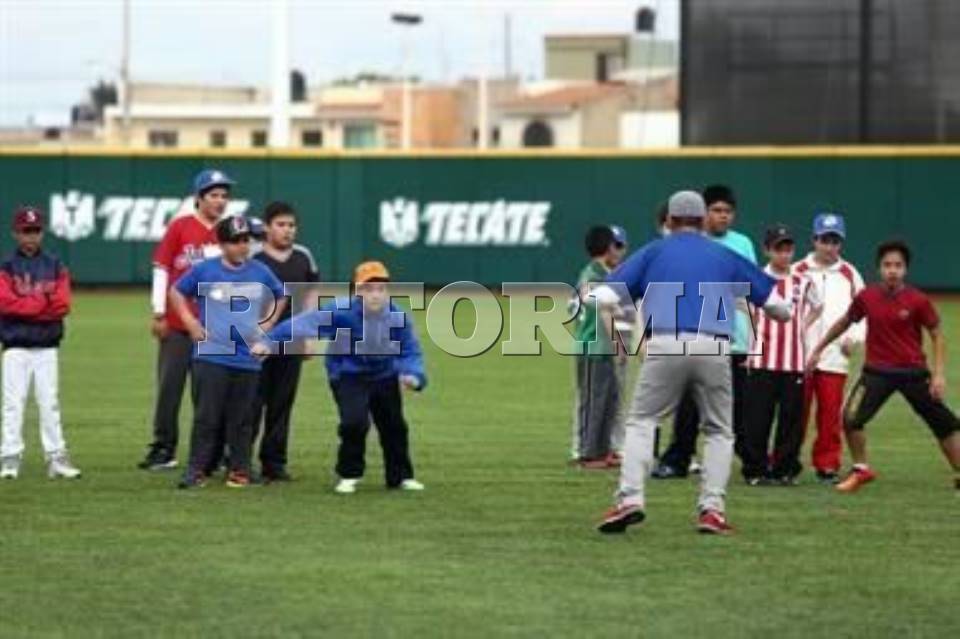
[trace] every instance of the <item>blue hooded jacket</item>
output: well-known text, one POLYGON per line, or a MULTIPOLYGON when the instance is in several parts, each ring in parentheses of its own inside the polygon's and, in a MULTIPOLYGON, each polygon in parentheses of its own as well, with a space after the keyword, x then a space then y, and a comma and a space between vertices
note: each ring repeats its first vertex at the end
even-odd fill
POLYGON ((306 311, 280 323, 269 332, 270 340, 287 341, 299 339, 334 339, 338 329, 349 329, 349 338, 342 345, 336 342, 328 345, 325 361, 329 379, 334 382, 344 375, 368 377, 373 380, 409 375, 417 379, 417 391, 426 387, 427 379, 423 364, 422 351, 413 326, 413 317, 392 303, 379 312, 367 311, 368 342, 358 345, 364 338, 363 306, 361 297, 329 303, 319 310, 306 311), (388 341, 399 341, 399 352, 389 352, 388 341), (394 316, 391 321, 391 314, 403 315, 403 325, 399 326, 400 317, 394 316))

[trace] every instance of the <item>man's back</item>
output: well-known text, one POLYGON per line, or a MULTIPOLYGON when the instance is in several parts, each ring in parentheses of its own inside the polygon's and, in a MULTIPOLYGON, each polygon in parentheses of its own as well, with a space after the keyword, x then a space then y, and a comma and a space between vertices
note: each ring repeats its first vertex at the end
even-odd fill
MULTIPOLYGON (((608 277, 609 282, 625 282, 634 300, 644 296, 649 284, 682 283, 683 295, 675 299, 672 295, 659 295, 644 299, 645 320, 659 317, 667 318, 672 316, 674 310, 667 306, 676 303, 677 330, 685 332, 697 333, 702 327, 713 334, 727 334, 728 330, 710 314, 704 317, 705 327, 700 326, 703 301, 701 292, 705 283, 727 283, 718 290, 723 298, 724 313, 734 313, 735 283, 746 283, 750 286, 749 299, 760 305, 765 301, 774 283, 772 279, 746 260, 724 246, 713 241, 699 233, 681 232, 651 243, 636 252, 619 268, 608 277)), ((657 323, 654 319, 653 331, 659 333, 657 323)))

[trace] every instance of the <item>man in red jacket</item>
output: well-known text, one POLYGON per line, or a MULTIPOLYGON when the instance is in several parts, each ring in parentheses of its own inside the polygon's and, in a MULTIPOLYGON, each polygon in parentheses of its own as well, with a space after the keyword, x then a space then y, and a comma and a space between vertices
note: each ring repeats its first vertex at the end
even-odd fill
POLYGON ((153 285, 151 302, 153 313, 152 332, 158 341, 157 392, 153 426, 153 440, 146 456, 138 467, 148 470, 172 469, 177 466, 176 454, 179 432, 179 415, 183 392, 190 367, 193 344, 180 318, 167 303, 168 292, 178 279, 194 265, 205 259, 218 256, 220 251, 215 232, 216 223, 223 216, 230 199, 230 190, 235 183, 222 171, 209 169, 200 172, 194 179, 193 191, 195 196, 196 211, 191 215, 178 216, 169 225, 153 256, 153 285))
POLYGON ((0 446, 0 479, 15 479, 19 476, 22 454, 24 450, 23 429, 24 410, 31 382, 39 409, 41 438, 50 477, 77 478, 81 473, 70 461, 62 431, 58 394, 58 347, 63 335, 63 318, 70 312, 70 274, 58 258, 42 250, 43 216, 37 207, 23 206, 14 213, 13 235, 17 245, 15 252, 0 264, 0 341, 3 345, 2 368, 3 396, 2 419, 2 442, 0 446))

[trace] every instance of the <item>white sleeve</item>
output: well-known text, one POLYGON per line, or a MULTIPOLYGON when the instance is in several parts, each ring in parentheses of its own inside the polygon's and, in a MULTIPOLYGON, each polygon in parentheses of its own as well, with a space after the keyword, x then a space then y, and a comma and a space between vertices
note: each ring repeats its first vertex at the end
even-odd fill
POLYGON ((609 286, 605 284, 593 288, 589 293, 589 295, 596 298, 600 307, 615 307, 620 305, 620 296, 609 286))
POLYGON ((154 266, 152 277, 151 306, 154 314, 158 315, 166 313, 167 299, 167 289, 169 276, 166 269, 158 266, 154 266))
MULTIPOLYGON (((866 341, 867 322, 859 322, 852 325, 840 339, 851 346, 856 346, 862 344, 866 341)), ((862 277, 858 271, 851 265, 853 276, 853 294, 850 301, 851 304, 854 298, 864 289, 865 285, 862 277)))

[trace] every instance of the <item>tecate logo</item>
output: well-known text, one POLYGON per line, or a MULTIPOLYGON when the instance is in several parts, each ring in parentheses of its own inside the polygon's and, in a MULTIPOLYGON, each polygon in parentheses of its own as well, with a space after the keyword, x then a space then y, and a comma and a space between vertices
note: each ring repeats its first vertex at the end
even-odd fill
POLYGON ((384 242, 397 248, 402 248, 418 242, 423 231, 423 244, 427 246, 549 246, 549 241, 546 235, 546 222, 552 206, 550 202, 525 202, 500 200, 484 202, 430 202, 423 205, 416 201, 399 197, 392 200, 382 201, 380 205, 380 236, 384 242))
MULTIPOLYGON (((75 241, 89 238, 97 232, 98 220, 103 220, 101 238, 108 241, 160 241, 170 220, 176 216, 193 213, 193 195, 183 198, 155 197, 107 196, 98 203, 95 196, 74 190, 63 194, 52 194, 50 200, 50 231, 56 236, 69 241, 75 241)), ((242 215, 250 205, 246 200, 232 200, 228 205, 225 215, 242 215)))

